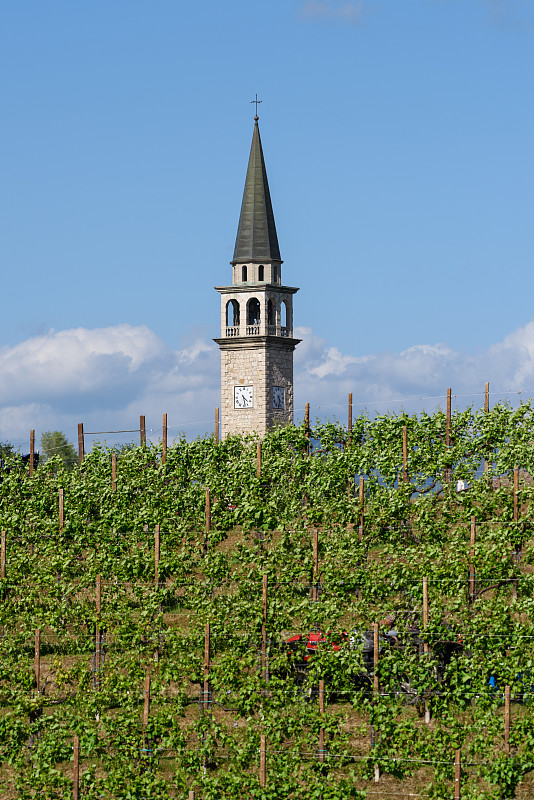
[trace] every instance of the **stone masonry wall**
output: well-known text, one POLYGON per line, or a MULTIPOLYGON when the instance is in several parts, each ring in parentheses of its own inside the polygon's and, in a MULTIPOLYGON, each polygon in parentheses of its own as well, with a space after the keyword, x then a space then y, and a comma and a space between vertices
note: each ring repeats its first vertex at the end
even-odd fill
POLYGON ((293 354, 292 349, 282 345, 261 343, 256 346, 251 342, 247 348, 234 348, 224 347, 221 351, 221 424, 223 437, 235 433, 257 433, 262 436, 272 425, 285 424, 293 421, 293 354), (234 389, 236 385, 253 386, 253 409, 234 409, 234 389), (282 410, 272 409, 272 386, 285 386, 285 408, 282 410))

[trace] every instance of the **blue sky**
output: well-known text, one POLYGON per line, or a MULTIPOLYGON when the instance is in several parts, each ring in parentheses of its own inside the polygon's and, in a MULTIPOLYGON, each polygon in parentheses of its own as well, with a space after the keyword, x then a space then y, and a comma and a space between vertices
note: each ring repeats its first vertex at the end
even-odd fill
POLYGON ((0 8, 0 67, 2 95, 0 254, 4 290, 0 328, 0 437, 24 446, 28 429, 60 428, 73 438, 79 420, 91 431, 133 427, 143 412, 155 438, 165 410, 172 430, 194 435, 210 429, 219 389, 218 352, 211 339, 219 334, 219 297, 212 287, 228 281, 252 129, 254 93, 261 97, 260 124, 286 282, 301 287, 295 301, 295 322, 304 338, 296 353, 296 405, 343 418, 347 391, 368 408, 434 408, 447 387, 478 404, 485 379, 503 397, 528 396, 534 387, 533 258, 534 0, 285 0, 188 3, 175 0, 20 1, 0 8))

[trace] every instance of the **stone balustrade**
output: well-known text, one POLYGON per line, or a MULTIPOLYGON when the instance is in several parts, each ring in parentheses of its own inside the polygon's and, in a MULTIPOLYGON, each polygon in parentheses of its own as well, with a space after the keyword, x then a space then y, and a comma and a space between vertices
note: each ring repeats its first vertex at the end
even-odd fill
MULTIPOLYGON (((226 326, 226 337, 253 336, 262 335, 261 325, 255 324, 253 325, 247 325, 243 333, 241 326, 226 326)), ((282 326, 277 333, 277 325, 267 325, 265 329, 265 335, 272 336, 279 336, 289 338, 292 336, 292 332, 290 328, 282 326)))

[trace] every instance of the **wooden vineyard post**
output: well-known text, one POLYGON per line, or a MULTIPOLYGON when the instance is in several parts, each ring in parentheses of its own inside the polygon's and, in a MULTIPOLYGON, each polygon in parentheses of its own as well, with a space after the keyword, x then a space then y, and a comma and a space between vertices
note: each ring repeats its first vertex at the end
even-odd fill
POLYGON ((60 488, 59 491, 58 501, 59 521, 59 532, 62 533, 64 526, 64 489, 60 488))
POLYGON ((155 558, 154 576, 155 588, 157 589, 159 585, 159 571, 160 549, 160 526, 158 523, 155 527, 154 560, 155 558))
MULTIPOLYGON (((514 467, 513 500, 513 515, 515 538, 518 537, 519 531, 519 467, 514 467)), ((517 538, 516 539, 514 558, 515 562, 519 565, 521 560, 522 548, 521 543, 517 544, 517 538)), ((513 582, 513 600, 517 599, 517 578, 513 582)))
MULTIPOLYGON (((154 551, 154 587, 157 592, 160 583, 159 578, 160 545, 160 524, 155 524, 154 551)), ((159 645, 157 642, 156 644, 153 655, 155 663, 159 661, 159 645)))
POLYGON ((192 790, 191 789, 188 793, 188 800, 195 800, 195 792, 192 790))
MULTIPOLYGON (((210 660, 210 624, 206 623, 205 627, 204 646, 203 675, 203 681, 200 693, 199 706, 203 715, 207 714, 211 709, 211 702, 209 678, 210 660)), ((205 748, 208 742, 208 733, 206 730, 201 738, 201 742, 204 748, 205 748)), ((208 754, 205 749, 203 759, 204 770, 208 762, 208 754)), ((210 721, 211 723, 211 714, 210 721)))
POLYGON ((72 794, 73 800, 79 800, 79 756, 80 744, 78 736, 74 736, 73 747, 73 792, 72 794))
MULTIPOLYGON (((378 764, 374 764, 374 783, 378 783, 380 779, 380 768, 378 764)), ((373 740, 374 738, 374 731, 373 733, 373 740)))
POLYGON ((359 501, 360 511, 359 534, 359 541, 362 542, 363 541, 364 527, 364 477, 360 475, 359 482, 359 501))
MULTIPOLYGON (((347 448, 350 448, 352 441, 352 393, 349 393, 348 398, 348 414, 347 437, 347 448)), ((353 495, 354 483, 354 476, 348 478, 349 479, 347 483, 347 495, 349 502, 353 495)))
POLYGON ((145 415, 140 415, 140 443, 141 447, 146 445, 146 430, 145 415))
POLYGON ((112 491, 115 493, 117 490, 117 454, 112 452, 112 491))
POLYGON ((147 730, 149 718, 150 708, 150 675, 148 670, 145 675, 144 689, 143 694, 144 701, 143 716, 143 737, 144 747, 147 748, 147 730))
MULTIPOLYGON (((447 388, 446 422, 446 426, 445 445, 448 452, 451 445, 451 415, 452 397, 451 388, 447 388)), ((445 481, 448 482, 450 481, 451 468, 447 467, 445 471, 445 481)))
POLYGON ((513 507, 514 521, 516 524, 519 520, 519 468, 515 466, 514 471, 514 484, 513 503, 513 507))
POLYGON ((470 525, 470 540, 469 563, 468 592, 468 598, 470 603, 474 602, 476 597, 475 576, 475 556, 476 534, 476 517, 472 514, 470 525))
MULTIPOLYGON (((318 749, 318 760, 324 764, 326 752, 324 744, 324 729, 322 726, 319 730, 318 749)), ((322 718, 325 712, 325 704, 324 700, 325 692, 325 685, 324 680, 319 680, 319 712, 322 718)))
POLYGON ((373 623, 373 690, 375 697, 379 695, 378 661, 379 657, 379 632, 378 623, 373 623))
POLYGON ((461 800, 461 749, 457 749, 455 752, 455 768, 454 791, 454 800, 461 800))
POLYGON ((428 626, 428 578, 424 576, 423 581, 423 628, 425 631, 428 626))
POLYGON ((309 403, 305 403, 305 427, 306 447, 305 451, 306 455, 309 455, 309 447, 310 425, 310 407, 309 403))
POLYGON ((266 737, 263 733, 260 737, 260 760, 259 777, 260 787, 265 788, 267 783, 266 760, 266 737))
POLYGON ((79 465, 81 465, 84 459, 85 454, 84 441, 84 432, 83 423, 78 423, 78 447, 79 465))
POLYGON ((168 436, 167 413, 163 413, 162 436, 162 463, 165 464, 167 457, 168 436))
POLYGON ((347 443, 350 447, 352 440, 352 411, 353 413, 352 393, 349 393, 348 398, 348 426, 347 439, 347 443))
POLYGON ((220 437, 219 426, 219 411, 220 413, 219 407, 215 407, 215 423, 214 440, 217 445, 219 442, 220 437))
MULTIPOLYGON (((379 691, 378 664, 379 656, 379 628, 378 623, 373 623, 373 693, 375 702, 378 699, 379 691)), ((374 781, 379 783, 380 775, 380 770, 378 764, 374 764, 374 781)), ((371 741, 373 747, 375 743, 376 732, 372 726, 371 731, 371 741)))
MULTIPOLYGON (((380 690, 380 685, 378 681, 378 623, 373 621, 373 694, 376 701, 380 690)), ((380 767, 376 763, 374 768, 375 778, 375 784, 380 780, 380 767)), ((374 747, 375 742, 376 732, 374 728, 371 728, 371 743, 374 747)))
MULTIPOLYGON (((378 681, 378 623, 373 621, 373 699, 377 701, 380 687, 378 681)), ((373 726, 371 725, 369 730, 371 735, 371 748, 375 747, 376 739, 376 732, 373 726)), ((380 768, 377 763, 374 766, 374 779, 375 783, 378 783, 380 779, 380 768)))
POLYGON ((318 529, 314 529, 313 534, 313 576, 312 595, 312 599, 315 603, 320 598, 318 597, 319 593, 317 584, 318 578, 318 529))
POLYGON ((98 690, 100 685, 101 652, 101 632, 100 627, 101 605, 101 575, 97 573, 96 580, 96 619, 97 617, 95 633, 95 676, 93 684, 95 689, 98 690))
POLYGON ((204 663, 203 668, 204 672, 203 689, 203 702, 202 704, 205 711, 210 710, 210 693, 209 678, 210 656, 210 624, 206 622, 205 629, 204 654, 204 663))
POLYGON ((206 534, 209 534, 211 527, 211 512, 210 493, 210 489, 208 488, 205 495, 205 524, 206 534))
MULTIPOLYGON (((489 394, 489 382, 485 382, 485 396, 484 409, 485 413, 489 413, 489 407, 490 403, 489 394)), ((485 473, 489 471, 490 462, 489 458, 485 458, 484 463, 484 471, 485 473)))
POLYGON ((34 684, 36 692, 39 693, 40 687, 40 643, 41 633, 40 629, 36 629, 35 634, 34 662, 34 684))
POLYGON ((96 579, 96 610, 97 618, 100 619, 101 611, 101 574, 97 574, 96 579))
POLYGON ((263 574, 262 591, 262 642, 261 661, 263 680, 267 686, 268 681, 267 649, 267 622, 268 600, 268 578, 267 574, 263 574))
POLYGON ((447 394, 446 417, 446 439, 445 443, 447 448, 451 447, 450 446, 451 416, 452 394, 451 388, 447 388, 447 394))
POLYGON ((209 542, 209 535, 211 528, 211 508, 210 489, 208 488, 205 493, 205 531, 204 550, 204 554, 206 554, 208 550, 209 542))
POLYGON ((30 453, 29 472, 29 476, 32 477, 34 473, 34 466, 35 444, 35 430, 31 428, 30 433, 30 453))
POLYGON ((6 531, 2 529, 1 533, 0 548, 0 575, 1 579, 5 579, 6 575, 6 531))
POLYGON ((262 446, 261 441, 258 441, 257 446, 257 459, 256 474, 257 478, 261 478, 262 458, 262 446))
POLYGON ((403 483, 408 483, 407 462, 407 426, 403 426, 403 483))
MULTIPOLYGON (((423 631, 425 635, 428 627, 429 616, 428 605, 428 578, 424 576, 423 581, 423 631)), ((430 707, 427 696, 425 699, 425 723, 429 725, 431 716, 430 713, 430 707)), ((423 648, 425 656, 428 656, 430 652, 430 648, 425 636, 423 644, 423 648)))
POLYGON ((510 755, 510 700, 511 700, 510 693, 510 686, 506 684, 504 692, 504 704, 505 702, 504 710, 504 731, 505 753, 506 757, 510 755))

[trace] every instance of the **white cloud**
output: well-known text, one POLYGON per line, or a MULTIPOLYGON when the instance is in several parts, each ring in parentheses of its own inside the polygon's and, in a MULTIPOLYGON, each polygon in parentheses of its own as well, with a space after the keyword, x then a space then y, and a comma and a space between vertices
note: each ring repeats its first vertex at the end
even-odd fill
POLYGON ((339 20, 351 24, 361 24, 365 10, 364 0, 360 0, 349 2, 335 2, 335 0, 306 0, 300 9, 299 15, 304 19, 328 19, 339 20))
POLYGON ((158 429, 163 411, 169 414, 169 425, 174 432, 198 420, 199 426, 195 433, 209 429, 214 407, 218 402, 219 384, 218 352, 215 344, 199 337, 182 350, 170 350, 157 335, 147 327, 124 324, 106 328, 90 330, 81 328, 57 332, 31 338, 12 347, 0 347, 0 438, 25 442, 30 427, 40 431, 52 428, 64 430, 72 440, 77 422, 84 421, 86 430, 114 430, 138 427, 139 415, 144 414, 158 429))
POLYGON ((382 411, 404 408, 409 411, 425 409, 430 410, 442 405, 447 387, 452 387, 458 405, 480 404, 485 382, 489 381, 493 399, 515 398, 520 391, 524 399, 534 392, 534 320, 507 336, 502 342, 492 345, 485 351, 475 354, 454 351, 445 344, 428 344, 416 345, 398 353, 387 351, 375 354, 357 355, 343 353, 315 335, 309 328, 297 329, 296 334, 304 341, 297 347, 295 361, 296 383, 296 403, 301 409, 306 401, 320 410, 321 414, 344 417, 348 393, 352 392, 354 405, 382 411))
POLYGON ((114 398, 118 388, 122 391, 138 383, 141 368, 148 363, 156 361, 164 354, 165 347, 155 334, 144 326, 135 327, 125 324, 107 328, 91 330, 80 328, 58 332, 51 330, 48 334, 34 337, 12 347, 0 347, 0 403, 19 402, 37 397, 65 405, 73 397, 87 397, 94 393, 104 396, 107 387, 110 391, 110 398, 114 398))
MULTIPOLYGON (((148 432, 155 441, 161 434, 162 412, 168 413, 169 434, 174 437, 182 430, 190 437, 213 430, 214 408, 220 404, 220 367, 218 347, 204 335, 196 335, 182 349, 172 350, 148 327, 125 324, 92 330, 78 328, 34 337, 11 347, 0 348, 0 441, 11 440, 26 452, 30 427, 36 429, 38 440, 43 429, 60 429, 74 442, 77 422, 84 422, 85 431, 107 431, 139 428, 139 414, 145 414, 148 432)), ((347 394, 352 391, 356 414, 360 407, 385 411, 433 409, 442 405, 447 386, 451 387, 459 405, 480 404, 485 381, 490 381, 493 400, 512 396, 501 393, 523 390, 525 400, 534 390, 534 320, 483 351, 475 354, 454 351, 445 344, 418 344, 401 352, 359 353, 357 337, 346 353, 317 336, 311 328, 298 328, 295 332, 302 341, 295 350, 295 380, 296 418, 302 418, 303 403, 310 402, 313 416, 336 416, 345 419, 347 394)), ((109 442, 136 439, 136 434, 115 435, 100 435, 109 442)), ((88 436, 87 447, 94 440, 88 436)))

